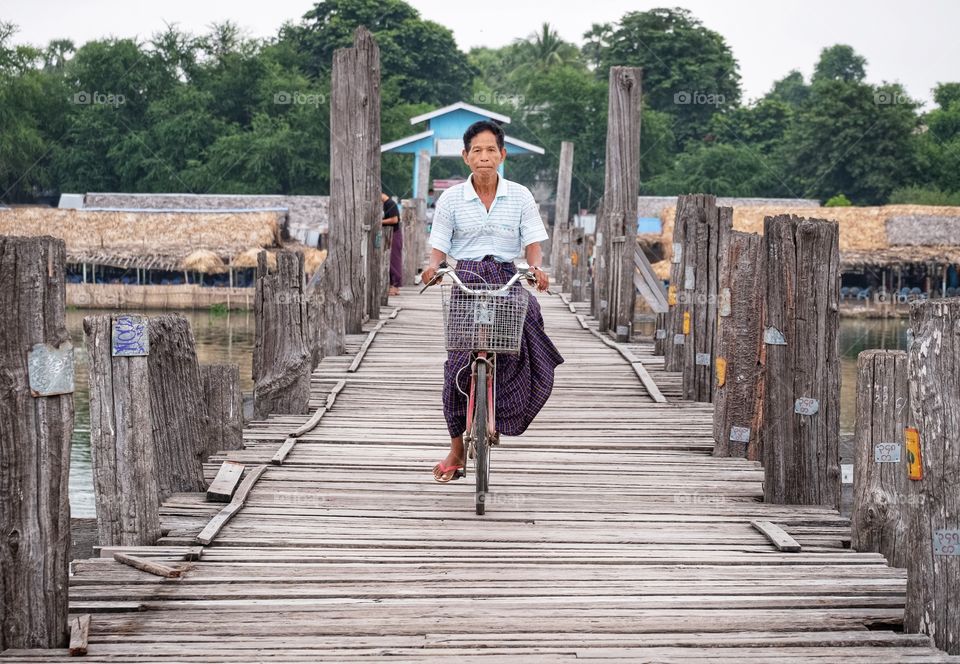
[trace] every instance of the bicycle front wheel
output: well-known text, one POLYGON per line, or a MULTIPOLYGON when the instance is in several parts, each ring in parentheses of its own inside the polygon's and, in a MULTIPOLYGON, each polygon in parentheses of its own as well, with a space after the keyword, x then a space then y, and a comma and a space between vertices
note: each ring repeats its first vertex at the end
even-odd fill
POLYGON ((489 487, 489 436, 487 420, 488 405, 488 366, 483 360, 476 363, 477 373, 475 387, 475 407, 473 419, 475 453, 476 509, 476 514, 483 515, 485 510, 485 504, 489 487))

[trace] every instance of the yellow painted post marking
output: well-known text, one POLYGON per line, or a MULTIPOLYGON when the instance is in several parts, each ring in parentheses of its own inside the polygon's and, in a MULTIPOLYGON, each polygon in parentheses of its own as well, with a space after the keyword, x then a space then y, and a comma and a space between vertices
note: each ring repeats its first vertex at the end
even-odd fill
POLYGON ((906 427, 904 433, 907 452, 908 470, 908 477, 912 480, 921 480, 923 476, 920 446, 920 438, 918 429, 911 427, 906 427))

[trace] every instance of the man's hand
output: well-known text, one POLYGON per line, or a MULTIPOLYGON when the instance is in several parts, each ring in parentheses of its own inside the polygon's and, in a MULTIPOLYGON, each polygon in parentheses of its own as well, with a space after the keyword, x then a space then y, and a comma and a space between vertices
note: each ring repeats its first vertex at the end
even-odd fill
POLYGON ((538 268, 530 268, 534 273, 536 277, 536 287, 538 291, 543 292, 547 290, 549 286, 549 277, 542 269, 538 268))
MULTIPOLYGON (((429 284, 433 279, 439 267, 438 265, 430 265, 425 269, 424 269, 421 275, 422 283, 425 285, 429 284)), ((442 282, 442 276, 440 280, 442 282)))

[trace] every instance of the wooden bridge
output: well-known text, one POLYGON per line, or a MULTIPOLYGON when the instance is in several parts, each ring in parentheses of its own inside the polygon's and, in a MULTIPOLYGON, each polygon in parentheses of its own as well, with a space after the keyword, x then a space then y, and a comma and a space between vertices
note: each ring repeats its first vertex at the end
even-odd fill
MULTIPOLYGON (((163 538, 153 547, 102 548, 101 558, 73 562, 70 593, 71 615, 91 614, 87 662, 342 661, 346 660, 524 662, 625 660, 639 662, 960 662, 931 646, 927 636, 900 633, 905 601, 905 571, 888 567, 880 555, 849 550, 849 523, 830 509, 763 504, 760 465, 743 459, 712 457, 712 405, 679 401, 676 376, 664 373, 649 344, 624 345, 622 353, 590 331, 586 308, 545 296, 540 298, 548 331, 565 357, 550 401, 525 436, 505 439, 492 458, 492 497, 484 517, 474 515, 472 478, 444 485, 433 482, 431 468, 448 447, 440 400, 444 358, 437 293, 420 296, 411 288, 391 300, 395 315, 376 323, 376 335, 351 336, 347 355, 324 359, 312 376, 311 410, 323 416, 270 416, 244 430, 245 449, 211 458, 205 469, 211 482, 224 458, 244 463, 247 475, 225 512, 199 494, 177 494, 162 506, 163 538), (803 548, 799 551, 762 534, 752 521, 778 525, 803 548), (656 404, 630 359, 640 360, 667 400, 656 404), (152 574, 114 561, 118 550, 153 563, 152 574), (316 426, 297 438, 287 435, 306 424, 316 426)), ((32 663, 70 657, 66 650, 7 650, 0 660, 32 663)))

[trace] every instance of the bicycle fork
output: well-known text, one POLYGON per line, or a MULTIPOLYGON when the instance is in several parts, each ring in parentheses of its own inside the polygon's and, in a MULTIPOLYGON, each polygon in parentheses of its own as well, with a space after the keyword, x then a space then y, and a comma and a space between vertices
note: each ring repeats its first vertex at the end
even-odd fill
POLYGON ((471 364, 471 375, 467 410, 466 437, 470 450, 469 456, 473 458, 473 445, 477 442, 473 440, 473 420, 475 411, 477 372, 476 367, 479 362, 484 362, 488 365, 486 390, 487 396, 487 427, 488 435, 491 439, 495 438, 497 433, 495 428, 496 414, 495 391, 494 387, 495 377, 495 356, 489 355, 487 351, 479 351, 471 364))

